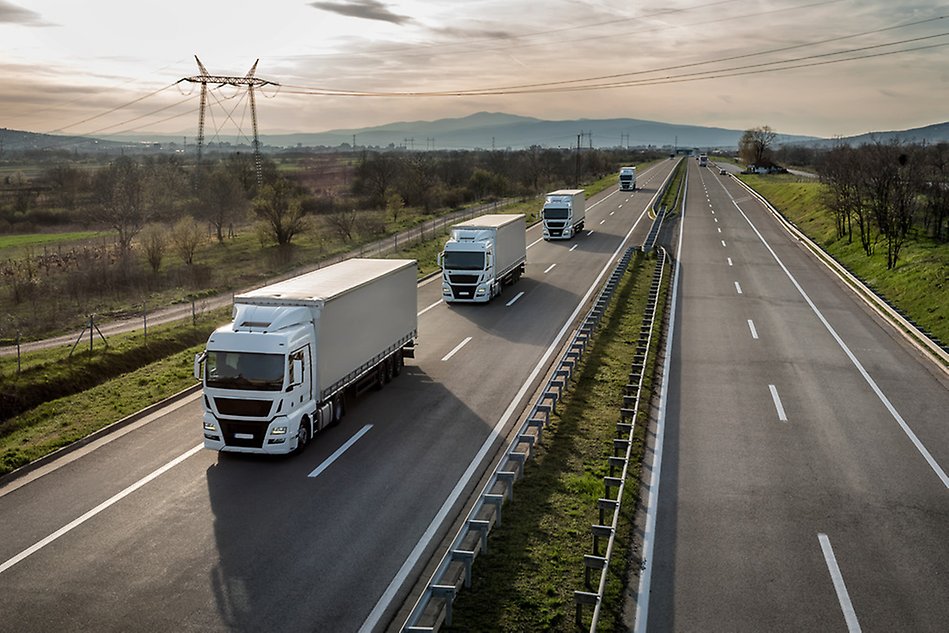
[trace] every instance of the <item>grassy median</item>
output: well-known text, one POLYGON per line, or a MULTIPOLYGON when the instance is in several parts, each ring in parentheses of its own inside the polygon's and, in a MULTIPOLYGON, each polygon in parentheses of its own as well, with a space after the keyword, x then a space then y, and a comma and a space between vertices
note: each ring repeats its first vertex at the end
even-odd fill
MULTIPOLYGON (((590 526, 599 522, 597 500, 604 495, 603 477, 610 475, 608 463, 625 386, 638 337, 654 265, 653 257, 636 256, 624 277, 565 398, 561 401, 534 459, 527 463, 524 478, 515 485, 513 500, 503 507, 503 523, 491 533, 488 552, 475 559, 472 588, 463 590, 453 604, 453 626, 445 631, 576 632, 573 591, 585 589, 583 556, 593 552, 590 526)), ((623 630, 623 593, 627 583, 629 564, 638 555, 632 550, 633 518, 637 501, 640 464, 644 445, 644 411, 636 425, 636 439, 600 623, 600 630, 623 630)), ((643 402, 648 402, 652 388, 651 371, 647 371, 643 402)), ((654 362, 659 337, 654 335, 648 367, 654 362)), ((589 608, 583 617, 589 623, 589 608)))

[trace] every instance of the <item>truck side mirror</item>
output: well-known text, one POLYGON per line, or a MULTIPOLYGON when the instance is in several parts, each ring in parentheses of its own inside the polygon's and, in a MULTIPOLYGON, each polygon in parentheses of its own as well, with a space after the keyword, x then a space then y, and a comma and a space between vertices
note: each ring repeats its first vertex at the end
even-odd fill
POLYGON ((437 263, 439 268, 443 268, 443 264, 444 250, 437 255, 437 263))
POLYGON ((193 370, 195 379, 202 382, 202 369, 201 364, 206 361, 207 355, 206 351, 195 355, 194 360, 194 365, 193 370))

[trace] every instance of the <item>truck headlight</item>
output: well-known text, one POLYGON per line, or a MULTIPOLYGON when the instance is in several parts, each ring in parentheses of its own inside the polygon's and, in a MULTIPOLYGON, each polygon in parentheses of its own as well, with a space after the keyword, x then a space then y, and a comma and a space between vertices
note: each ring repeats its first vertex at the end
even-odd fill
POLYGON ((484 295, 486 292, 485 288, 483 286, 479 286, 476 291, 476 294, 479 295, 484 295))
POLYGON ((204 421, 203 426, 205 431, 217 432, 216 424, 206 421, 204 421))
POLYGON ((272 435, 282 435, 286 434, 288 430, 288 426, 277 426, 279 427, 274 427, 271 432, 272 435))

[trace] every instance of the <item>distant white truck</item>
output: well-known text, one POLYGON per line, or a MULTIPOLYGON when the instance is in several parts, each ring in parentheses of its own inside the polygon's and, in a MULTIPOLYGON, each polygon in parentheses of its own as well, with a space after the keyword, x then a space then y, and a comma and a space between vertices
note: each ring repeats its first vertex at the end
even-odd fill
POLYGON ((413 357, 417 328, 417 262, 411 260, 353 259, 234 297, 233 322, 212 332, 204 352, 195 356, 194 376, 203 383, 204 399, 203 431, 205 448, 221 451, 281 454, 302 450, 317 431, 342 419, 345 398, 371 386, 380 387, 402 371, 404 356, 413 357))
POLYGON ((542 210, 543 236, 544 240, 559 239, 569 239, 584 229, 585 209, 585 192, 581 189, 564 189, 548 193, 542 210))
POLYGON ((502 286, 516 283, 526 268, 526 224, 524 214, 488 214, 454 225, 451 229, 451 236, 438 260, 443 276, 443 299, 447 302, 486 302, 501 293, 502 286))
POLYGON ((700 167, 703 167, 708 165, 708 158, 707 154, 703 153, 701 154, 700 154, 698 159, 698 163, 700 167))
POLYGON ((619 171, 619 181, 620 189, 624 191, 634 191, 636 188, 636 168, 631 166, 624 167, 621 167, 619 171))

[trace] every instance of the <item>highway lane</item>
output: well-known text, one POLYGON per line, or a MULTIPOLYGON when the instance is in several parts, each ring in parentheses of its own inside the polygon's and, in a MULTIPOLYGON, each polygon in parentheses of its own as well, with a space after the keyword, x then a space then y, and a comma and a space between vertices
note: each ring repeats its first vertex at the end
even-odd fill
POLYGON ((949 464, 949 428, 944 422, 949 403, 949 379, 886 325, 786 233, 769 214, 734 181, 691 163, 687 210, 683 221, 680 291, 665 423, 664 447, 647 613, 649 631, 733 630, 943 631, 949 618, 949 604, 935 596, 949 596, 949 484, 944 470, 949 464))
MULTIPOLYGON (((441 283, 424 283, 419 287, 420 341, 417 358, 385 389, 357 400, 340 426, 321 433, 302 456, 280 459, 215 454, 200 448, 200 399, 195 396, 35 474, 0 489, 0 631, 97 630, 357 631, 378 605, 374 628, 383 628, 468 494, 460 494, 441 522, 433 522, 457 488, 468 491, 462 476, 507 409, 519 411, 524 402, 511 404, 529 374, 641 213, 671 165, 663 162, 654 169, 649 189, 631 195, 610 190, 590 200, 589 231, 571 242, 538 242, 530 248, 527 275, 488 306, 438 304, 441 283), (399 574, 415 550, 422 552, 400 580, 399 574), (386 601, 380 600, 393 585, 395 590, 386 601)), ((538 227, 529 231, 529 244, 539 237, 538 227)))

